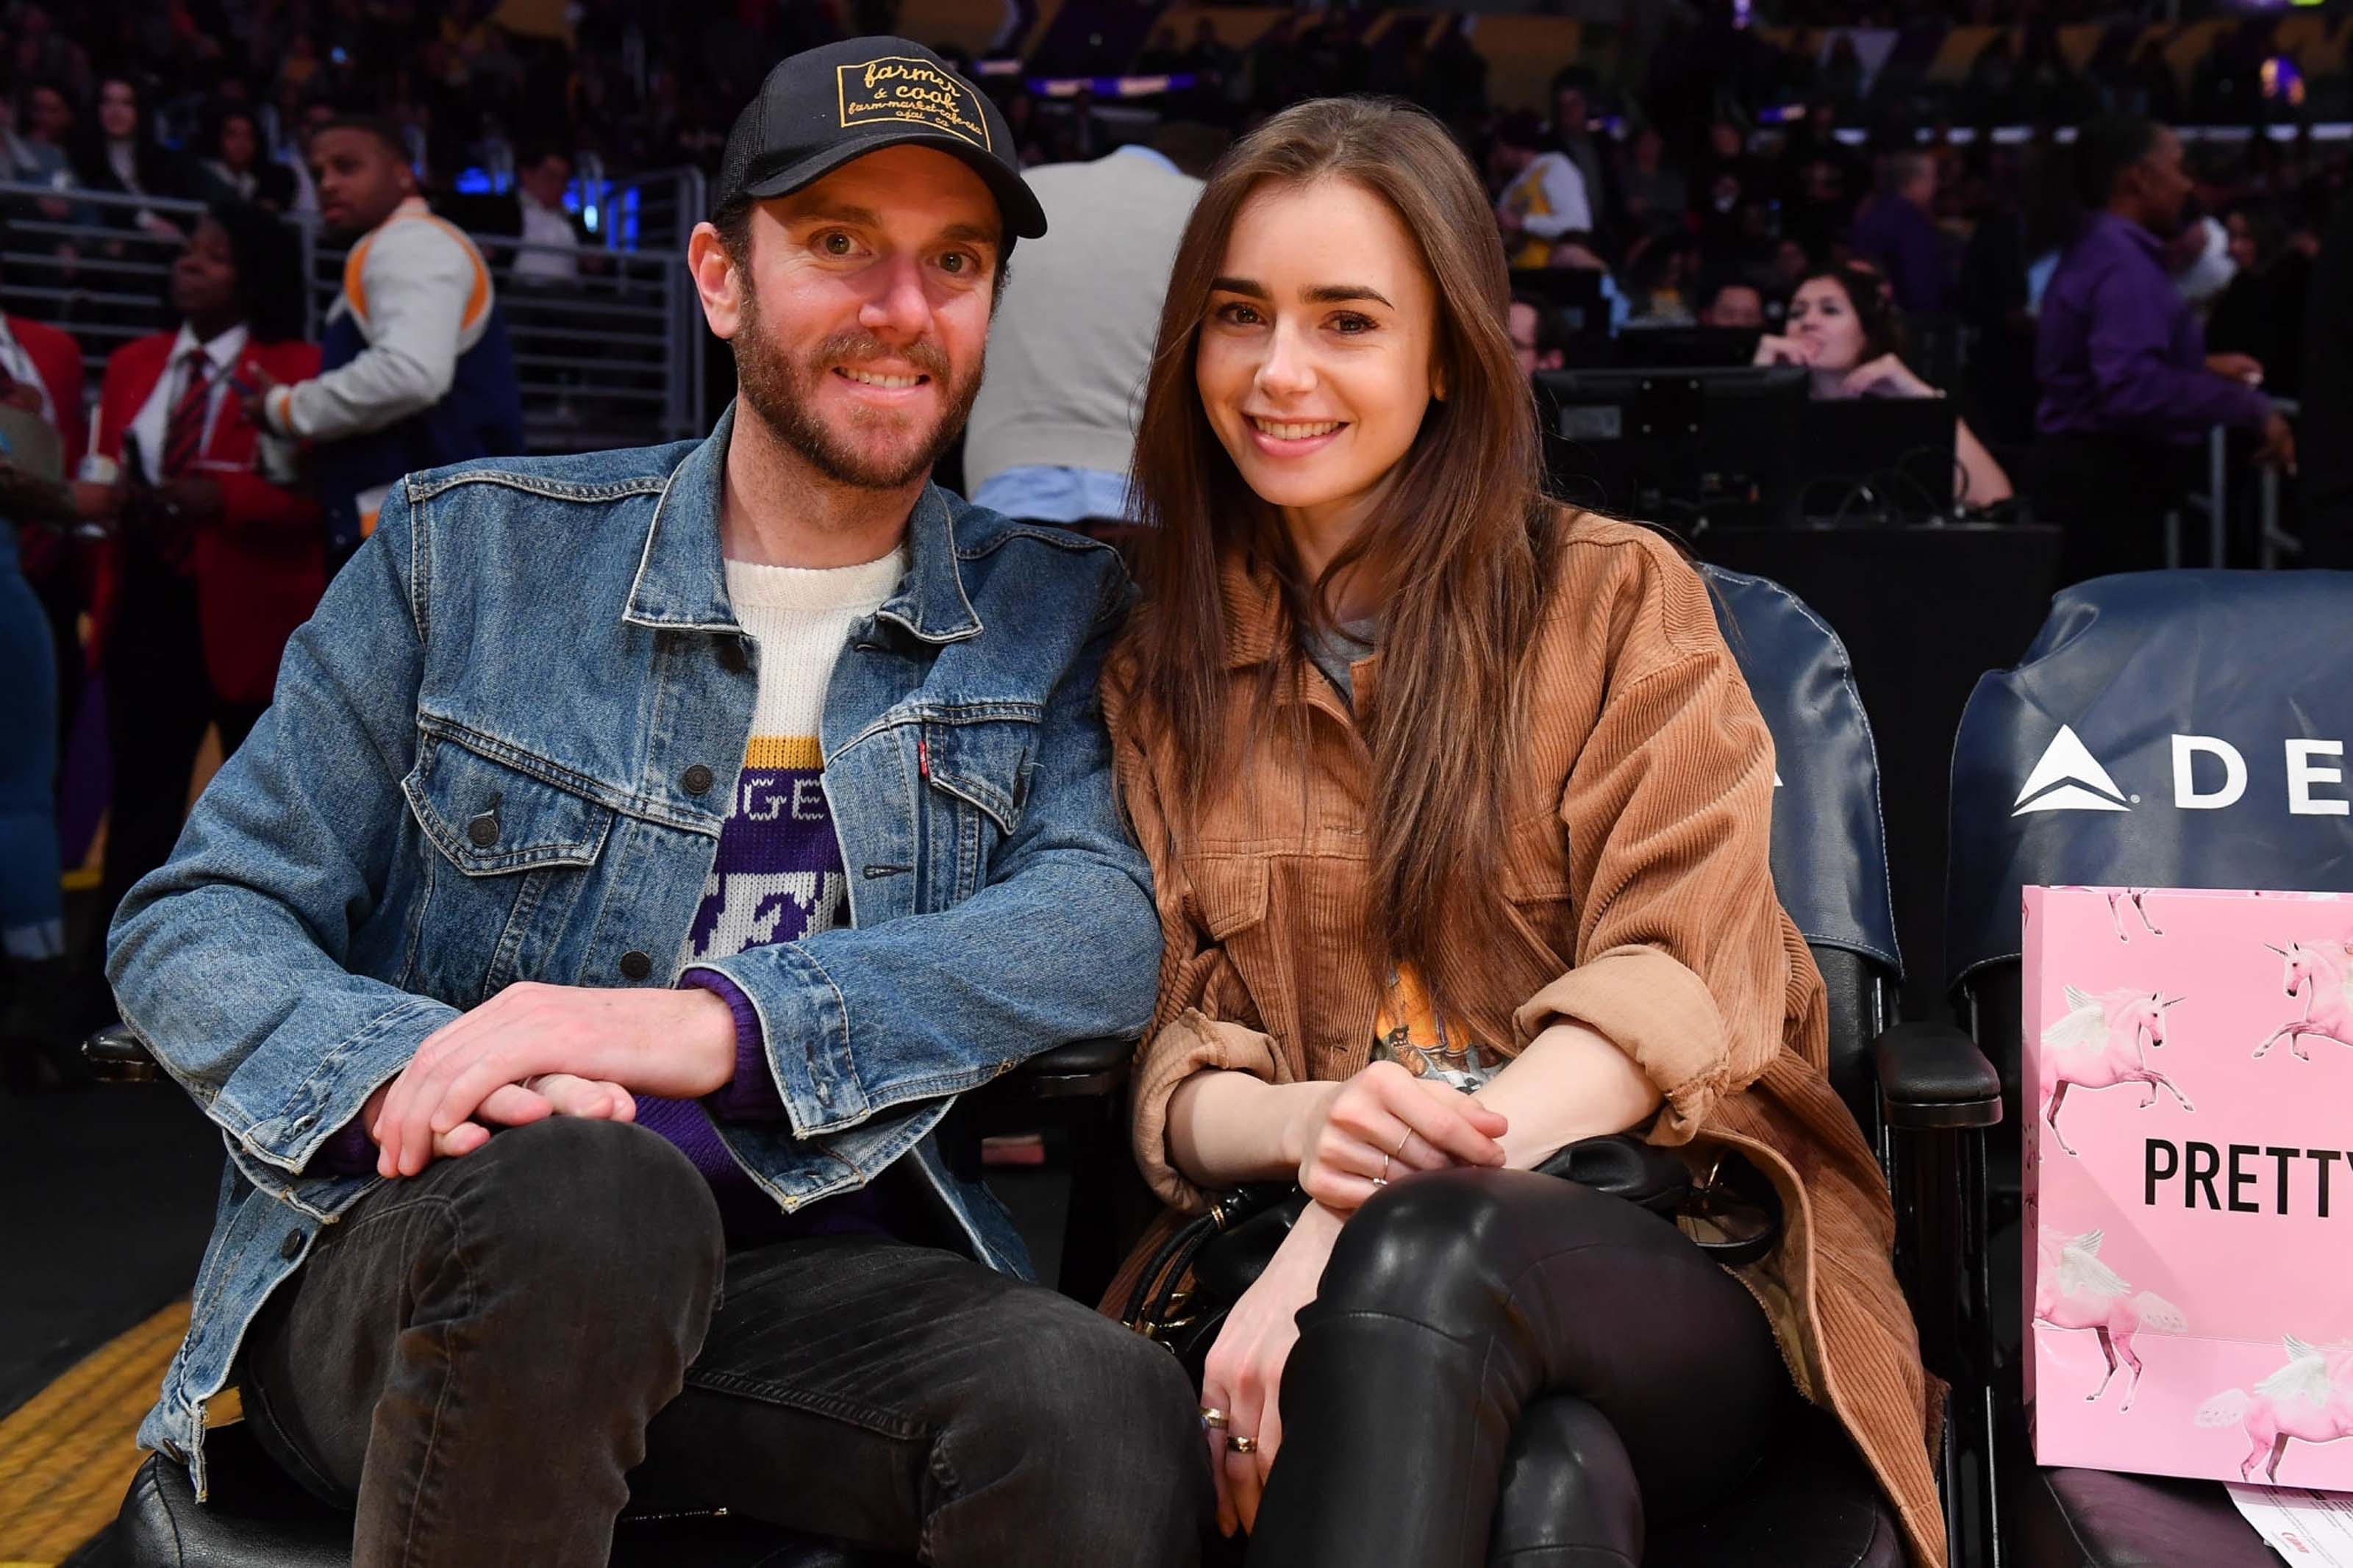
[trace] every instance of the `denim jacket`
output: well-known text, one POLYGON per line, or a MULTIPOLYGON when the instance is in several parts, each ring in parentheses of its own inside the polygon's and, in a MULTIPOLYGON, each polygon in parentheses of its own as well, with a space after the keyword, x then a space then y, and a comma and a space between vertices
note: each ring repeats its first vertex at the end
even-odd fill
MULTIPOLYGON (((201 1496, 203 1405, 232 1381, 239 1342, 266 1299, 377 1178, 304 1175, 307 1163, 435 1029, 519 979, 599 986, 670 984, 703 890, 754 717, 758 651, 730 615, 719 540, 720 497, 732 410, 705 442, 574 457, 483 460, 413 475, 393 488, 371 538, 288 647, 270 710, 200 800, 169 864, 134 887, 111 926, 109 972, 125 1020, 222 1131, 228 1153, 216 1226, 194 1290, 192 1323, 139 1440, 187 1461, 201 1496)), ((851 892, 848 926, 712 963, 754 1004, 785 1120, 717 1124, 734 1158, 787 1210, 861 1185, 903 1155, 947 1231, 985 1265, 1019 1274, 1029 1265, 1009 1218, 970 1170, 952 1170, 933 1133, 956 1097, 1060 1043, 1140 1032, 1152 1005, 1161 943, 1146 868, 1118 816, 1095 688, 1128 588, 1115 553, 1072 532, 1022 525, 930 488, 912 512, 907 577, 872 617, 854 624, 823 704, 824 778, 851 892)))

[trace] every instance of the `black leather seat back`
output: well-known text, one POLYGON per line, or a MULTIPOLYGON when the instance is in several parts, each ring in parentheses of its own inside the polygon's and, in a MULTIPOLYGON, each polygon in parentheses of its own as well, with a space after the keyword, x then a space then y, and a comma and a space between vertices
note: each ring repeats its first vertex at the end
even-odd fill
POLYGON ((1718 622, 1775 740, 1777 773, 1770 852, 1777 893, 1813 952, 1829 993, 1830 1078, 1863 1128, 1876 1121, 1873 1042, 1892 1016, 1892 987, 1902 976, 1892 905, 1875 748, 1844 647, 1833 631, 1789 591, 1765 578, 1703 565, 1715 603, 1718 622))
MULTIPOLYGON (((1947 884, 1949 983, 1956 986, 2020 957, 2020 889, 2026 885, 2103 885, 2353 890, 2353 770, 2345 756, 2353 736, 2353 574, 2176 571, 2103 577, 2058 594, 2042 630, 2015 669, 1985 675, 1970 698, 1954 750, 1951 798, 1951 870, 1947 884)), ((1981 1005, 1989 1030, 1979 1044, 2014 1079, 2019 1019, 1994 1020, 1981 1005)))

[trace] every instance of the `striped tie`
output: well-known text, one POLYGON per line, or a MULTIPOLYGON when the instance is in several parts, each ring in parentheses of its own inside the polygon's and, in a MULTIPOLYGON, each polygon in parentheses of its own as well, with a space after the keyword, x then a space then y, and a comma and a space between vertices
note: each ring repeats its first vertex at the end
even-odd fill
POLYGON ((183 388, 172 409, 167 426, 161 475, 166 480, 176 479, 193 466, 202 447, 208 403, 209 361, 201 349, 192 348, 182 358, 183 388))

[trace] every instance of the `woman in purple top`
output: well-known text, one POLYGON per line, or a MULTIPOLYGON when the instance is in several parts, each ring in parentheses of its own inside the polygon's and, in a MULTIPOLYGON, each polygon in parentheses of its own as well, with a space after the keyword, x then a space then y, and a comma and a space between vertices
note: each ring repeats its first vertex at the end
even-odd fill
POLYGON ((2042 299, 2037 342, 2037 374, 2042 392, 2028 489, 2040 516, 2066 529, 2065 581, 2163 565, 2163 519, 2189 488, 2197 443, 2217 424, 2257 434, 2257 459, 2293 468, 2294 444, 2286 421, 2258 389, 2263 367, 2244 355, 2207 355, 2200 322, 2158 259, 2163 239, 2179 230, 2190 187, 2179 139, 2164 126, 2136 117, 2105 116, 2084 124, 2076 139, 2077 195, 2086 210, 2042 299))

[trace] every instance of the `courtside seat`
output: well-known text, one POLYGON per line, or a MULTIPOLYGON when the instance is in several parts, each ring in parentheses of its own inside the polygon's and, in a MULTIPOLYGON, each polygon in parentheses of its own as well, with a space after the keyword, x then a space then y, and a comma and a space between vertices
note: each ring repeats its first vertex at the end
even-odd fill
MULTIPOLYGON (((1921 1321, 1928 1364, 1955 1387, 1956 1435, 1966 1438, 1981 1406, 1976 1376, 1942 1325, 1961 1286, 1939 1263, 1957 1256, 1944 1237, 1984 1127, 2000 1114, 1998 1082, 1972 1043, 1954 1028, 1894 1023, 1899 969, 1871 733, 1839 639, 1792 595, 1767 580, 1704 567, 1726 634, 1778 744, 1778 768, 1771 849, 1777 889, 1821 968, 1830 1001, 1830 1078, 1879 1148, 1889 1152, 1904 1232, 1898 1265, 1921 1321)), ((1904 1549, 1895 1520, 1834 1418, 1793 1400, 1787 1427, 1753 1478, 1710 1514, 1654 1533, 1644 1557, 1651 1568, 1901 1568, 1904 1549)), ((138 1568, 237 1563, 275 1568, 346 1568, 350 1527, 287 1481, 237 1427, 227 1427, 207 1439, 219 1480, 206 1505, 195 1505, 184 1468, 159 1456, 144 1462, 117 1526, 120 1561, 138 1568)), ((793 1537, 742 1521, 702 1518, 621 1521, 614 1562, 784 1568, 895 1568, 895 1560, 793 1537)), ((1073 1047, 1036 1058, 1002 1088, 1035 1105, 1116 1107, 1124 1094, 1127 1047, 1073 1047)), ((123 1034, 93 1040, 90 1054, 119 1075, 153 1070, 135 1040, 123 1034)), ((1975 1509, 1964 1443, 1947 1459, 1948 1515, 1975 1509)), ((990 1121, 1022 1108, 997 1105, 990 1121)))
MULTIPOLYGON (((1947 940, 1954 999, 2018 1109, 2021 1044, 2020 889, 2027 884, 2353 890, 2353 817, 2327 811, 2350 792, 2325 773, 2341 763, 2334 752, 2311 757, 2321 776, 2291 777, 2290 742, 2353 742, 2353 687, 2346 679, 2347 649, 2353 648, 2353 574, 2176 571, 2104 577, 2059 593, 2042 630, 2016 669, 1984 676, 1967 707, 1953 754, 1947 940)), ((2220 1483, 2035 1466, 2021 1419, 2004 1430, 2002 1487, 2013 1529, 2005 1560, 2032 1568, 2116 1568, 2196 1563, 2201 1568, 2276 1568, 2278 1560, 2235 1512, 2220 1483)), ((2006 1408, 2020 1408, 2021 1239, 2013 1229, 1990 1252, 2010 1310, 1990 1328, 2006 1408)), ((2021 1151, 2014 1126, 1996 1151, 1995 1224, 2017 1223, 2021 1151)))

